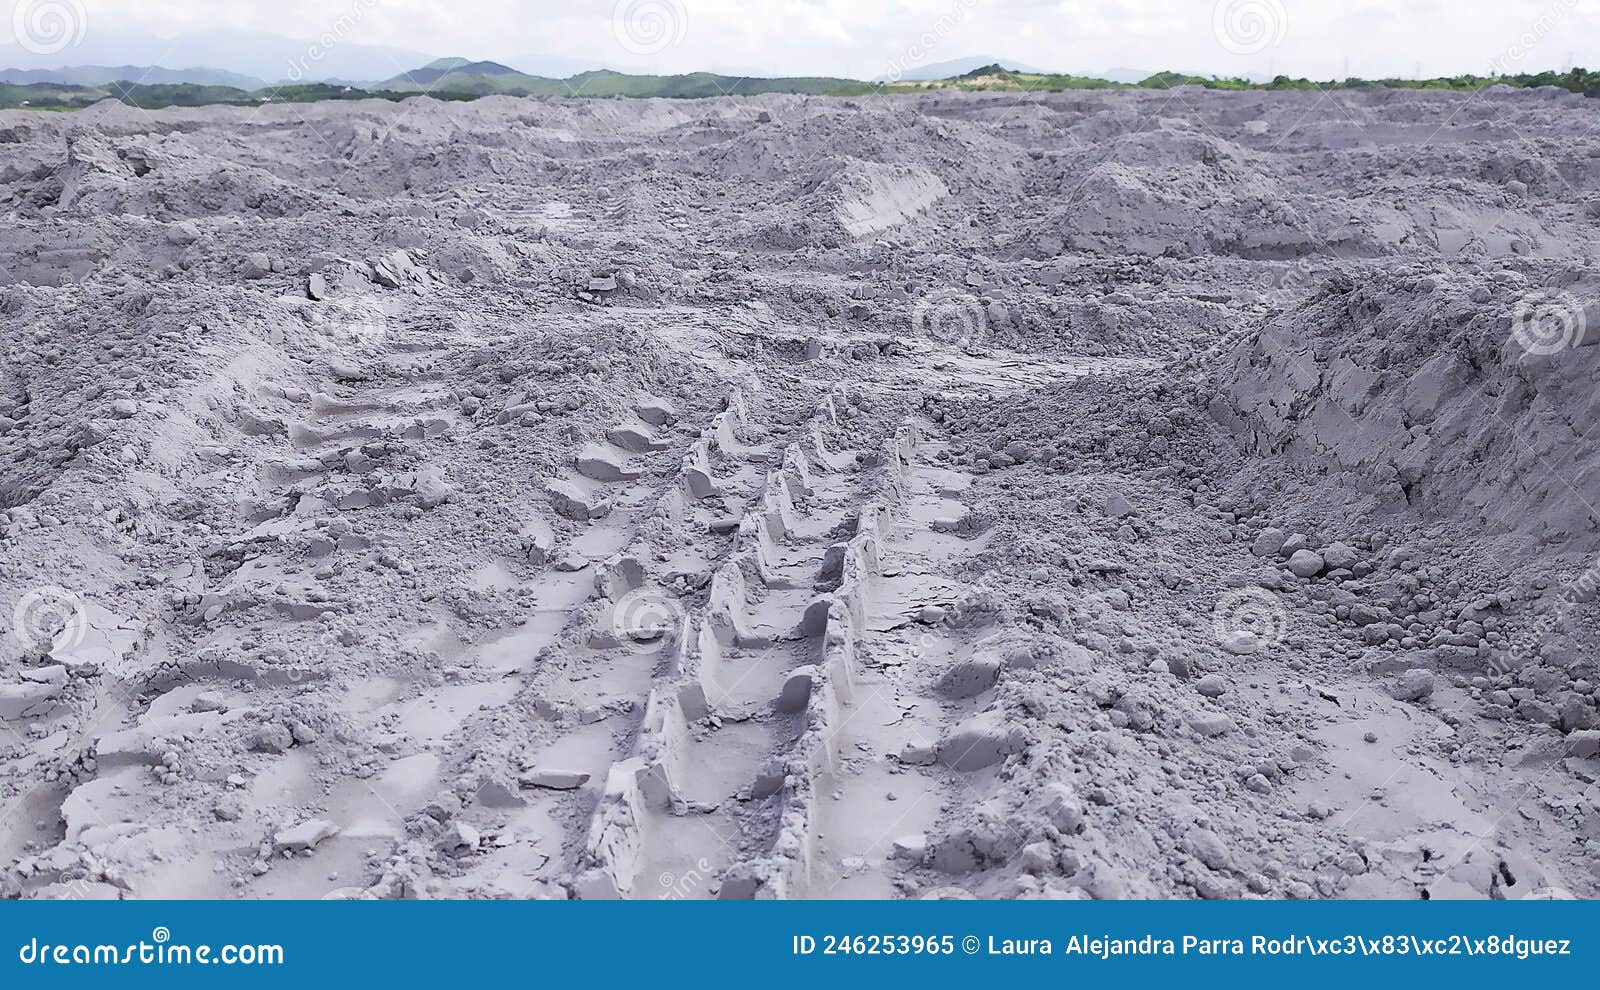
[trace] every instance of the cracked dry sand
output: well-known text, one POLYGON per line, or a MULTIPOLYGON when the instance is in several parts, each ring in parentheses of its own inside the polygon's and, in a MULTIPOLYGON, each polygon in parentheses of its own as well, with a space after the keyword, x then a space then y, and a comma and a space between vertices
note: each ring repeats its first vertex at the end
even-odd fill
POLYGON ((1597 696, 1595 231, 1600 209, 1600 135, 1582 98, 1547 91, 1222 93, 1161 92, 645 101, 483 100, 0 114, 0 615, 0 892, 19 897, 1206 897, 1593 897, 1600 889, 1600 738, 1597 696))

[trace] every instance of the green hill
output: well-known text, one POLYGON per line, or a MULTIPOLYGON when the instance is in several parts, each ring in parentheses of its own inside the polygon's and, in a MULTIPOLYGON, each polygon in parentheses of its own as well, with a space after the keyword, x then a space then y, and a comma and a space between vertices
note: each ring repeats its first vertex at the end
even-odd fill
POLYGON ((882 91, 903 92, 951 88, 979 91, 1030 91, 1047 92, 1080 89, 1168 89, 1181 85, 1198 85, 1210 90, 1283 90, 1396 88, 1471 91, 1502 83, 1517 88, 1553 86, 1592 96, 1600 96, 1600 75, 1578 67, 1566 72, 1525 73, 1508 76, 1465 75, 1424 79, 1389 78, 1372 80, 1354 78, 1322 81, 1280 75, 1267 82, 1255 82, 1242 78, 1208 77, 1166 71, 1156 73, 1136 83, 1118 83, 1092 77, 1007 70, 998 65, 988 65, 947 80, 885 82, 882 91))
POLYGON ((429 92, 437 90, 478 95, 486 95, 555 81, 521 73, 514 69, 494 62, 473 62, 459 58, 439 59, 420 68, 403 73, 376 86, 378 90, 394 92, 429 92))
POLYGON ((1137 83, 1120 83, 1092 77, 1008 70, 996 64, 979 67, 954 78, 922 81, 906 80, 876 84, 834 77, 739 77, 700 72, 677 75, 631 75, 608 70, 588 71, 561 80, 525 74, 499 63, 444 58, 366 89, 324 82, 247 90, 231 86, 184 83, 136 84, 125 80, 96 85, 76 85, 62 82, 0 83, 0 109, 78 110, 110 97, 148 110, 170 106, 231 105, 373 98, 396 100, 423 94, 442 100, 470 100, 493 94, 579 98, 693 98, 770 93, 851 96, 950 89, 989 91, 1045 92, 1082 89, 1167 89, 1183 84, 1223 90, 1262 90, 1396 88, 1468 91, 1498 84, 1520 87, 1554 86, 1590 96, 1600 96, 1600 74, 1583 69, 1499 76, 1468 75, 1427 79, 1351 79, 1318 81, 1280 76, 1268 82, 1159 72, 1137 83))
POLYGON ((827 77, 747 78, 700 72, 673 76, 631 75, 608 70, 589 71, 563 79, 524 74, 497 63, 444 59, 377 84, 377 90, 400 93, 453 93, 477 96, 500 94, 520 96, 696 98, 723 95, 752 95, 771 92, 817 94, 866 93, 873 89, 872 85, 853 80, 827 77))

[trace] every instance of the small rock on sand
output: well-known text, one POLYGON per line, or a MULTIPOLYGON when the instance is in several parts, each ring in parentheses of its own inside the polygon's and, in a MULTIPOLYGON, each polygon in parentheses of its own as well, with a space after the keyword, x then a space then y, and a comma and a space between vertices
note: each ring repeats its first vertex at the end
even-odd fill
POLYGON ((1336 570, 1353 568, 1360 558, 1355 549, 1344 543, 1336 542, 1330 544, 1322 549, 1321 555, 1327 567, 1336 570))
POLYGON ((321 819, 310 819, 297 825, 281 830, 274 834, 274 847, 276 851, 289 851, 294 852, 313 849, 321 842, 338 834, 340 829, 332 823, 321 819))
POLYGON ((903 746, 898 758, 901 763, 913 766, 925 766, 934 764, 937 759, 937 749, 935 744, 922 740, 910 740, 903 746))
POLYGON ((1216 833, 1208 829, 1194 829, 1188 833, 1185 843, 1186 848, 1202 863, 1210 869, 1220 871, 1226 870, 1232 865, 1232 856, 1227 846, 1216 833))
POLYGON ((1413 702, 1422 700, 1432 695, 1435 689, 1435 677, 1431 671, 1423 668, 1412 668, 1405 671, 1391 688, 1391 696, 1400 701, 1413 702))
POLYGON ((1233 721, 1228 715, 1220 713, 1207 713, 1190 716, 1188 720, 1190 727, 1197 733, 1206 737, 1220 736, 1229 732, 1235 727, 1233 721))
POLYGON ((520 778, 520 782, 525 786, 556 790, 571 790, 580 787, 590 779, 591 775, 586 772, 567 769, 545 768, 536 768, 525 771, 520 778))
POLYGON ((1292 573, 1301 578, 1309 578, 1315 576, 1323 570, 1325 561, 1322 556, 1314 551, 1302 549, 1296 551, 1289 559, 1286 566, 1292 573))
POLYGON ((1252 555, 1260 557, 1276 557, 1286 541, 1287 536, 1281 529, 1269 528, 1262 531, 1256 538, 1251 547, 1252 555))

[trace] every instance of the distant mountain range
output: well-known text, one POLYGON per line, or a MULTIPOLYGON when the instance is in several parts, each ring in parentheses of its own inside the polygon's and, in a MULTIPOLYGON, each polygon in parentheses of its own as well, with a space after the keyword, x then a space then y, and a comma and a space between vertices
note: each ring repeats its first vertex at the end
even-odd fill
POLYGON ((149 84, 189 84, 201 86, 226 86, 244 90, 259 90, 267 85, 262 79, 228 71, 208 68, 168 69, 162 67, 126 65, 116 66, 79 65, 53 69, 0 69, 0 82, 20 84, 50 83, 91 87, 102 86, 119 80, 149 84))
MULTIPOLYGON (((50 55, 36 54, 14 45, 0 46, 0 82, 101 86, 117 80, 164 84, 225 85, 247 90, 283 84, 323 82, 377 89, 389 81, 408 79, 424 89, 443 74, 454 73, 457 77, 525 75, 538 80, 563 80, 603 70, 620 71, 621 67, 599 59, 533 53, 494 62, 437 57, 413 50, 340 41, 328 46, 266 33, 239 31, 189 32, 168 39, 144 32, 95 30, 66 52, 50 55), (62 66, 62 56, 70 56, 73 65, 62 66)), ((976 56, 922 65, 894 77, 908 82, 957 77, 984 65, 999 64, 1015 72, 1044 73, 1024 62, 995 56, 976 56)), ((755 78, 771 74, 727 66, 713 67, 718 78, 755 78)))
POLYGON ((999 65, 1008 70, 1036 74, 1044 74, 1046 70, 1035 68, 1014 60, 990 56, 973 56, 919 65, 897 73, 877 77, 876 82, 907 81, 930 81, 958 77, 977 69, 991 65, 999 65))
MULTIPOLYGON (((1099 70, 1057 73, 1033 67, 1015 60, 988 56, 976 56, 925 64, 902 72, 895 76, 879 76, 874 81, 879 83, 898 81, 913 82, 936 81, 961 77, 996 64, 1005 70, 1031 76, 1067 75, 1077 78, 1090 78, 1131 85, 1140 83, 1157 74, 1158 70, 1115 67, 1099 70)), ((1244 75, 1253 82, 1267 82, 1272 77, 1254 73, 1244 75)), ((1204 72, 1181 72, 1186 76, 1205 76, 1204 72)))
POLYGON ((627 74, 605 69, 582 72, 563 78, 530 75, 500 63, 446 57, 373 85, 372 90, 396 93, 443 93, 475 95, 562 96, 612 97, 617 96, 690 98, 726 95, 751 95, 768 92, 823 94, 870 89, 859 81, 833 77, 750 78, 702 72, 668 76, 627 74))
POLYGON ((65 58, 80 66, 227 66, 227 73, 249 80, 269 83, 385 79, 435 58, 432 54, 395 47, 359 44, 338 39, 330 45, 259 32, 224 30, 189 32, 167 39, 147 32, 114 30, 97 25, 81 41, 65 51, 52 54, 36 54, 16 45, 0 46, 0 63, 21 70, 59 70, 65 58))
MULTIPOLYGON (((561 59, 548 56, 529 56, 516 60, 521 69, 495 61, 474 61, 459 57, 434 59, 422 66, 377 79, 305 73, 300 79, 273 80, 221 69, 203 67, 170 69, 157 65, 79 65, 56 68, 0 68, 0 83, 27 84, 43 83, 97 87, 120 81, 151 85, 176 84, 230 87, 250 92, 300 83, 324 82, 335 85, 393 92, 449 92, 483 95, 498 93, 517 95, 638 95, 638 87, 619 82, 628 74, 575 59, 561 59), (530 60, 541 66, 540 72, 527 70, 530 60)), ((1048 72, 1012 60, 971 57, 923 65, 894 77, 880 77, 876 83, 927 82, 959 78, 996 64, 1005 70, 1031 76, 1050 76, 1048 72)), ((695 80, 671 85, 675 95, 686 87, 698 93, 748 92, 759 74, 737 75, 723 72, 635 78, 695 80)), ((1146 70, 1115 68, 1077 76, 1134 85, 1155 74, 1146 70)), ((799 77, 814 81, 795 91, 832 91, 821 84, 843 84, 857 82, 837 77, 799 77)), ((772 85, 760 85, 756 91, 772 91, 772 85)), ((1252 77, 1252 81, 1265 82, 1265 77, 1252 77)))
MULTIPOLYGON (((207 68, 166 69, 159 63, 87 63, 68 67, 30 66, 0 70, 0 108, 79 109, 109 98, 151 109, 167 106, 238 105, 375 98, 397 100, 420 94, 451 100, 468 100, 490 95, 582 97, 690 98, 785 93, 846 96, 945 89, 1033 92, 1136 87, 1156 90, 1191 84, 1214 89, 1299 89, 1376 86, 1468 90, 1499 83, 1517 86, 1555 86, 1593 96, 1600 95, 1600 77, 1580 70, 1483 77, 1468 75, 1427 80, 1335 80, 1224 78, 1188 73, 1114 69, 1088 74, 1041 72, 1010 61, 968 58, 922 66, 896 79, 871 82, 835 77, 766 77, 704 72, 670 75, 634 75, 605 68, 581 70, 561 76, 532 74, 501 62, 448 58, 396 63, 405 53, 394 49, 335 45, 313 62, 306 53, 291 73, 255 73, 207 68), (368 70, 387 63, 392 72, 373 73, 368 70)), ((248 48, 246 63, 262 67, 283 54, 283 46, 304 44, 270 36, 219 34, 215 38, 248 48)), ((199 34, 171 42, 175 51, 188 50, 199 34)), ((562 65, 562 59, 537 55, 543 65, 562 65)))
POLYGON ((376 89, 399 91, 428 91, 441 88, 441 84, 447 83, 450 90, 499 92, 502 85, 514 84, 522 80, 550 81, 548 77, 528 75, 503 64, 490 61, 471 61, 464 58, 454 57, 437 59, 419 68, 407 71, 374 85, 376 89))

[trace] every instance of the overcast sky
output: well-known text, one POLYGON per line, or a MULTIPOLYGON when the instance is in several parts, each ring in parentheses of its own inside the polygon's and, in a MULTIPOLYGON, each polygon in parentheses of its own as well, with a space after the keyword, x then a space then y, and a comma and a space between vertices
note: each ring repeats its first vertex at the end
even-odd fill
POLYGON ((310 40, 323 36, 338 43, 397 46, 427 53, 509 61, 531 55, 548 55, 625 69, 674 72, 701 69, 787 75, 810 74, 876 78, 901 67, 974 55, 995 55, 1054 70, 1089 71, 1122 68, 1329 76, 1539 70, 1600 61, 1600 0, 996 0, 0 0, 12 13, 0 29, 49 48, 62 37, 46 33, 46 18, 58 14, 70 24, 63 49, 47 54, 57 64, 75 64, 74 49, 103 54, 86 40, 226 29, 258 31, 310 40))

